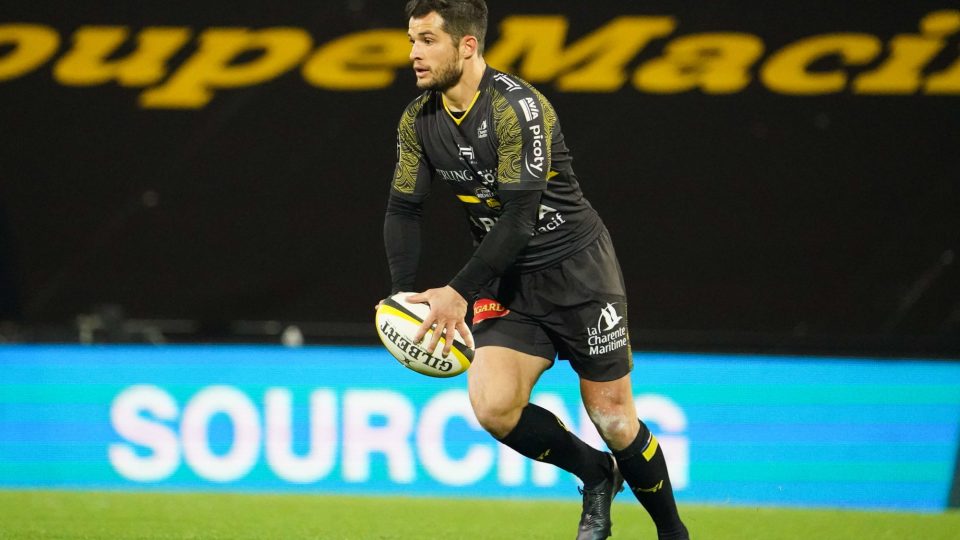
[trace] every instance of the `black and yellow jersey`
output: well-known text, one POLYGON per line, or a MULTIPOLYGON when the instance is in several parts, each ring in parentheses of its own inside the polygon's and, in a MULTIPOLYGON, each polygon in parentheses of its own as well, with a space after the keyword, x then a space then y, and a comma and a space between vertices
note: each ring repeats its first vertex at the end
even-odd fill
POLYGON ((599 236, 603 228, 600 218, 582 194, 556 113, 547 99, 529 84, 518 78, 487 67, 474 100, 463 115, 454 114, 447 108, 441 91, 426 91, 407 106, 398 127, 398 157, 390 195, 418 204, 429 194, 434 179, 446 182, 466 209, 474 239, 478 244, 497 222, 501 209, 500 194, 505 190, 541 190, 540 207, 532 238, 514 262, 514 267, 522 271, 536 270, 550 266, 587 246, 599 236))

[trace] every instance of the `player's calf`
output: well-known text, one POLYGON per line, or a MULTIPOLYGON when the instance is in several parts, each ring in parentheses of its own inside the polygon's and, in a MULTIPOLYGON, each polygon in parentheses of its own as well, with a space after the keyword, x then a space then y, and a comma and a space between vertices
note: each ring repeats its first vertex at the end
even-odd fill
POLYGON ((678 513, 663 453, 656 438, 649 430, 646 425, 640 422, 640 430, 634 441, 624 449, 614 452, 619 467, 635 496, 648 512, 656 525, 659 540, 689 540, 689 535, 678 513))

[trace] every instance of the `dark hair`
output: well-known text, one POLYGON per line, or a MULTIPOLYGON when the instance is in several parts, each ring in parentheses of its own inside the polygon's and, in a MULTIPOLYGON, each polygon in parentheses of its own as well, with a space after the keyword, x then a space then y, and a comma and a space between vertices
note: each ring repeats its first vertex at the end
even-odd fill
POLYGON ((483 53, 487 26, 488 10, 484 0, 410 0, 406 5, 405 12, 408 19, 412 17, 421 18, 432 12, 437 12, 444 21, 443 30, 451 35, 456 45, 463 37, 469 35, 477 37, 479 52, 483 53))

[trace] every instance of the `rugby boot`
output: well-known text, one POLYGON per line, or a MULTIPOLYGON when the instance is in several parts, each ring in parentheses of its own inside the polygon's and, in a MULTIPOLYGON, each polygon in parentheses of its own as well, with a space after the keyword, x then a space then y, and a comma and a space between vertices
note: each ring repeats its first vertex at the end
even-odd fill
POLYGON ((608 454, 612 467, 611 477, 592 489, 578 488, 583 497, 583 507, 578 530, 577 540, 602 540, 612 536, 612 525, 610 513, 612 501, 617 494, 623 490, 623 484, 624 480, 612 455, 608 454))

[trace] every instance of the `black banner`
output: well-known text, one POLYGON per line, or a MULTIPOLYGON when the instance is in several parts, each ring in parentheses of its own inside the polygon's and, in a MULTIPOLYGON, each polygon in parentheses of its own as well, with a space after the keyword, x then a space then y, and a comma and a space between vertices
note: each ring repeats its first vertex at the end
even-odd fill
MULTIPOLYGON (((522 7, 492 2, 486 59, 533 82, 552 101, 560 116, 584 190, 611 230, 628 283, 633 340, 641 346, 960 355, 960 150, 960 10, 947 2, 824 2, 784 5, 742 0, 693 5, 682 2, 525 2, 522 7)), ((192 320, 214 334, 238 320, 270 320, 372 325, 372 307, 390 286, 381 241, 382 216, 394 157, 396 124, 403 106, 417 94, 409 68, 402 3, 351 1, 316 4, 85 2, 81 5, 30 1, 4 7, 0 22, 0 316, 23 326, 66 323, 105 304, 121 306, 128 318, 192 320)), ((454 200, 441 187, 429 203, 420 286, 445 284, 471 252, 466 223, 454 200)))

